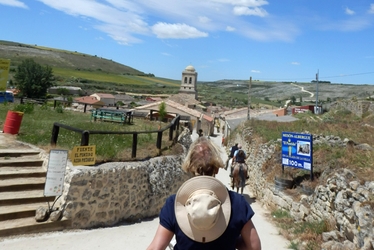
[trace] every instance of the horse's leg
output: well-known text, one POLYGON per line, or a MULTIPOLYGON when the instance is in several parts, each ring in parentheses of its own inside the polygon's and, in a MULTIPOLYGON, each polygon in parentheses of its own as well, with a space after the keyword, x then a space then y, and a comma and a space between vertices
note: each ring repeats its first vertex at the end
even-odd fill
POLYGON ((242 163, 240 166, 239 174, 238 178, 239 176, 239 182, 241 189, 241 194, 243 194, 243 190, 245 185, 245 169, 242 163))

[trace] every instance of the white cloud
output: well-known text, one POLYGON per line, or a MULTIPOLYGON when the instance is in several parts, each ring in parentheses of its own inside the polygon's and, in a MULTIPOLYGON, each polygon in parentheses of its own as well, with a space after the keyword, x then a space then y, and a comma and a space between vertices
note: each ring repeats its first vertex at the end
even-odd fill
POLYGON ((199 18, 198 16, 199 22, 204 23, 208 23, 212 20, 205 16, 200 16, 199 18))
POLYGON ((244 15, 248 16, 252 15, 253 16, 257 16, 264 17, 268 15, 268 14, 265 9, 259 8, 249 8, 245 6, 235 6, 233 10, 233 13, 238 16, 244 15))
POLYGON ((152 32, 159 38, 168 39, 172 38, 177 39, 183 39, 192 38, 207 37, 208 35, 207 33, 203 32, 200 31, 195 28, 185 24, 176 23, 178 24, 173 24, 163 23, 162 22, 155 24, 152 28, 152 32))
POLYGON ((227 31, 231 32, 236 30, 234 27, 228 26, 226 27, 226 31, 227 31))
POLYGON ((345 10, 345 13, 349 15, 354 15, 355 13, 355 12, 347 7, 345 10))
POLYGON ((292 65, 300 65, 300 63, 298 62, 291 62, 292 65))
POLYGON ((374 14, 374 4, 371 4, 370 7, 369 11, 368 11, 370 14, 374 14))
POLYGON ((251 73, 261 73, 261 71, 257 70, 251 70, 251 73))
POLYGON ((164 52, 160 54, 162 54, 162 55, 166 56, 170 56, 172 55, 166 52, 164 52))
POLYGON ((230 4, 236 6, 242 6, 253 7, 257 7, 265 5, 269 4, 268 3, 268 1, 264 0, 211 0, 209 1, 214 2, 226 4, 230 4))
POLYGON ((336 30, 346 32, 355 31, 359 31, 364 29, 368 27, 370 27, 371 24, 369 20, 365 19, 366 18, 358 17, 360 18, 355 18, 347 20, 338 21, 333 23, 328 24, 324 23, 321 27, 322 30, 336 30))
POLYGON ((92 27, 104 33, 121 44, 141 43, 144 36, 156 36, 157 38, 180 39, 201 38, 206 37, 210 34, 215 37, 222 37, 218 32, 229 31, 250 39, 262 41, 292 41, 299 32, 293 21, 285 21, 274 16, 270 17, 264 7, 269 2, 262 0, 212 0, 196 1, 174 0, 139 0, 135 1, 123 0, 65 0, 61 1, 51 0, 37 0, 52 8, 75 17, 85 18, 92 27), (251 21, 253 16, 263 17, 256 19, 256 25, 251 21))
POLYGON ((14 7, 24 8, 26 9, 28 8, 26 4, 18 0, 0 0, 0 4, 9 6, 14 7))

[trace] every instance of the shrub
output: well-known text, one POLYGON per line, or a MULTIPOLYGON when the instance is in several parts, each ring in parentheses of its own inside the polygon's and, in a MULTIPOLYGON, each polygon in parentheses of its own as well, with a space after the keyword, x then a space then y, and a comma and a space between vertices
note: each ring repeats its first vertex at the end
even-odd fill
POLYGON ((15 106, 13 110, 16 111, 22 112, 26 114, 30 114, 34 112, 34 105, 30 103, 26 103, 28 104, 20 104, 16 106, 15 106))

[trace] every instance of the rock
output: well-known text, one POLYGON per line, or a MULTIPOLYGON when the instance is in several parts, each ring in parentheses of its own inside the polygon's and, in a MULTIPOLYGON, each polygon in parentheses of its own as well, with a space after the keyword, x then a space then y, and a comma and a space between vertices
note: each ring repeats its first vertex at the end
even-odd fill
POLYGON ((62 216, 62 212, 64 211, 61 210, 56 210, 52 212, 51 213, 49 217, 49 220, 53 222, 56 221, 60 220, 62 216))
POLYGON ((373 149, 369 144, 365 143, 357 145, 354 147, 356 150, 370 151, 374 150, 373 149))
POLYGON ((49 209, 44 207, 40 207, 36 209, 35 220, 38 222, 43 222, 47 220, 49 216, 49 209))

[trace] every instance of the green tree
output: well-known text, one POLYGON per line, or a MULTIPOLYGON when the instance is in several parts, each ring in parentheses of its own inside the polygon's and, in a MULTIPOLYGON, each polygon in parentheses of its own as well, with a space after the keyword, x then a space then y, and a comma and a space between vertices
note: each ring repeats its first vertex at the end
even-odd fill
POLYGON ((160 123, 161 125, 161 121, 164 120, 164 119, 166 116, 167 115, 166 106, 165 102, 161 102, 159 106, 159 111, 158 109, 160 123))
POLYGON ((32 59, 25 59, 17 68, 16 73, 14 77, 16 86, 20 91, 20 95, 24 97, 35 98, 43 98, 46 96, 48 88, 54 86, 53 80, 54 80, 52 68, 48 66, 43 66, 37 63, 32 59))
POLYGON ((295 104, 296 100, 296 97, 294 96, 293 95, 290 99, 292 104, 295 104))
POLYGON ((70 95, 70 91, 68 89, 64 88, 58 88, 57 90, 57 94, 58 94, 64 97, 70 95))

